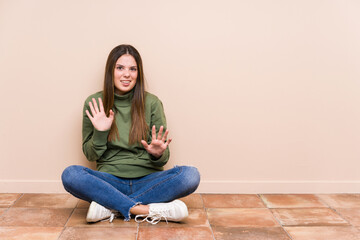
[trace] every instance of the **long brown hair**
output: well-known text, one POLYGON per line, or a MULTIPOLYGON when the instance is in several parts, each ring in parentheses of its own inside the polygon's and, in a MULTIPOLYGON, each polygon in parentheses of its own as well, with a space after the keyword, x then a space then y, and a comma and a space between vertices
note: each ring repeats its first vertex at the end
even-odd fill
MULTIPOLYGON (((103 97, 104 109, 108 117, 109 115, 109 111, 113 108, 114 102, 114 73, 115 65, 117 61, 122 55, 127 54, 133 56, 137 64, 138 74, 136 84, 132 91, 134 91, 131 108, 131 126, 129 136, 129 143, 130 145, 141 142, 142 139, 146 141, 149 130, 149 127, 146 122, 145 117, 145 86, 143 70, 143 66, 141 57, 138 51, 132 46, 123 44, 116 47, 111 51, 108 57, 105 69, 103 97)), ((119 139, 119 134, 115 119, 114 120, 108 137, 108 141, 119 139)))

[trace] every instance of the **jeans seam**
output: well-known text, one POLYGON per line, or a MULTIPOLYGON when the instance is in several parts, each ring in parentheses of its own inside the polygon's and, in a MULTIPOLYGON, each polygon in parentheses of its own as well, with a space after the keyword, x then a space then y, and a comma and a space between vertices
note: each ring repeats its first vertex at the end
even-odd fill
MULTIPOLYGON (((145 182, 151 181, 158 178, 159 177, 153 177, 151 178, 150 178, 146 180, 140 180, 135 183, 134 182, 134 186, 136 184, 141 184, 145 182)), ((177 168, 182 169, 180 167, 174 166, 177 168)))
POLYGON ((161 184, 174 178, 181 174, 181 172, 184 170, 181 168, 179 168, 179 171, 173 176, 169 178, 167 178, 153 186, 147 190, 136 196, 132 197, 132 199, 136 199, 142 196, 150 191, 161 184))
MULTIPOLYGON (((110 178, 104 175, 103 174, 103 178, 108 179, 108 180, 116 182, 124 185, 129 185, 125 182, 113 179, 110 178)), ((81 169, 86 172, 86 174, 92 175, 93 176, 98 178, 100 178, 94 175, 89 173, 86 169, 86 168, 81 169)))

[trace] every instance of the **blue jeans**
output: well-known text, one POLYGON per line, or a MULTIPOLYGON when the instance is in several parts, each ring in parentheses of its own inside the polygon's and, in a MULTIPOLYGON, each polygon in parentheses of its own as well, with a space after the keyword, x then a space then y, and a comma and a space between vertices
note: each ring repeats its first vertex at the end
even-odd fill
POLYGON ((124 216, 126 221, 130 220, 130 209, 139 204, 146 205, 152 203, 169 202, 175 199, 187 196, 196 190, 200 182, 200 175, 198 171, 195 167, 183 166, 175 166, 174 168, 164 171, 156 172, 143 177, 131 179, 127 178, 120 178, 108 173, 101 172, 90 169, 86 167, 74 165, 66 168, 62 174, 62 181, 65 189, 74 196, 89 202, 94 201, 107 208, 119 211, 124 216))

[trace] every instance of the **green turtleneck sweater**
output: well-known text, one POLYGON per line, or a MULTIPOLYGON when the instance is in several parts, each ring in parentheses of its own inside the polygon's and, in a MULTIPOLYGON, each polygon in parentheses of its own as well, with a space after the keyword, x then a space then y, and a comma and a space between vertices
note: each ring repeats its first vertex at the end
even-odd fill
MULTIPOLYGON (((115 94, 114 99, 114 105, 113 110, 115 114, 115 120, 119 131, 120 139, 108 142, 107 138, 110 131, 99 131, 94 128, 90 120, 86 115, 85 110, 90 110, 89 103, 94 97, 99 105, 98 98, 102 98, 102 92, 98 92, 88 97, 85 102, 83 112, 83 124, 82 129, 83 151, 88 160, 97 162, 97 171, 106 172, 119 177, 128 178, 135 178, 144 176, 157 171, 162 171, 170 156, 168 147, 161 157, 157 159, 148 153, 141 144, 129 145, 129 133, 131 125, 131 103, 133 95, 133 91, 123 95, 119 95, 115 94)), ((149 127, 149 132, 147 142, 151 142, 151 128, 154 124, 158 133, 160 126, 164 126, 164 133, 166 129, 166 119, 161 101, 154 95, 147 92, 145 99, 145 114, 146 122, 149 127)))

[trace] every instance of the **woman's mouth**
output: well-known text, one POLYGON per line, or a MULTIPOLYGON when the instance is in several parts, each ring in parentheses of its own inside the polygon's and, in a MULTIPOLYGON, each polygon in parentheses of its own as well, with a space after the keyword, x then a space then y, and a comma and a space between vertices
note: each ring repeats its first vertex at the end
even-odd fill
POLYGON ((120 82, 121 82, 123 86, 129 86, 131 81, 129 80, 120 80, 120 82))

